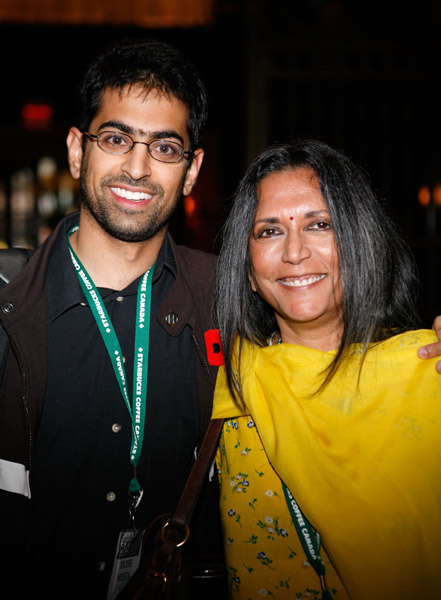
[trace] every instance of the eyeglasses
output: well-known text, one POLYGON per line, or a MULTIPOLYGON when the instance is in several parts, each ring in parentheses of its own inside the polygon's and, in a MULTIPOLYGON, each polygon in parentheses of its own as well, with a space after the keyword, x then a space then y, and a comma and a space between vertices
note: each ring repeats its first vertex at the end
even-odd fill
POLYGON ((96 135, 85 131, 82 133, 92 140, 97 142, 98 146, 105 152, 116 155, 121 155, 129 153, 133 148, 135 144, 141 144, 146 145, 149 153, 155 160, 166 163, 177 163, 184 157, 188 160, 192 159, 193 155, 193 151, 185 151, 183 146, 177 142, 159 139, 155 139, 150 142, 135 141, 128 134, 112 131, 104 131, 96 135))

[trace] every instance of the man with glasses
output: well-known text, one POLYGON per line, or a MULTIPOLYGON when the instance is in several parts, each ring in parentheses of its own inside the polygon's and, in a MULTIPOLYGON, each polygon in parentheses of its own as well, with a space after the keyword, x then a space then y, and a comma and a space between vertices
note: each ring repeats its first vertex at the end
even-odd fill
MULTIPOLYGON (((11 576, 14 569, 24 573, 32 591, 47 598, 114 598, 137 562, 115 558, 118 548, 122 553, 158 515, 174 512, 210 416, 217 360, 212 360, 211 288, 215 264, 212 255, 176 246, 167 232, 168 222, 181 197, 192 192, 202 163, 201 133, 207 113, 205 89, 195 70, 182 55, 169 45, 150 40, 120 43, 92 63, 81 87, 81 112, 79 126, 70 128, 67 142, 70 171, 80 184, 81 211, 64 219, 14 280, 0 292, 1 322, 7 335, 1 367, 0 460, 2 574, 11 576)), ((188 553, 205 557, 194 572, 205 575, 218 569, 217 554, 221 548, 216 477, 205 485, 192 522, 188 553)), ((213 590, 204 588, 201 597, 207 598, 213 590)), ((198 598, 197 589, 187 597, 198 598)))

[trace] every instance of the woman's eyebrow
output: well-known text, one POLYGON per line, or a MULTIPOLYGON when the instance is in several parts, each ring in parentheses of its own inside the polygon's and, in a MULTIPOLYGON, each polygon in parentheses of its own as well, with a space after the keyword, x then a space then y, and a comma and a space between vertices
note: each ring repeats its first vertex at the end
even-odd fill
POLYGON ((325 215, 329 215, 328 211, 324 209, 320 209, 322 210, 308 211, 309 212, 305 213, 305 216, 309 218, 312 217, 320 216, 325 215))
POLYGON ((276 217, 264 217, 254 221, 254 225, 260 223, 269 223, 271 224, 280 222, 280 219, 276 217))

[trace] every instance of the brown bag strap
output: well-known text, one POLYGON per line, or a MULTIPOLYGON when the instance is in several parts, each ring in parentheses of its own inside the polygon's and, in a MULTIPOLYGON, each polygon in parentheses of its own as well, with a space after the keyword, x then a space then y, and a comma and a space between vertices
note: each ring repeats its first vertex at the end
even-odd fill
POLYGON ((181 546, 185 544, 189 536, 189 523, 208 471, 213 461, 223 424, 223 419, 216 419, 210 421, 195 462, 185 485, 174 515, 170 517, 163 515, 154 521, 162 521, 162 528, 156 537, 156 546, 151 557, 150 564, 146 564, 146 558, 145 554, 137 571, 118 596, 118 600, 137 600, 166 598, 170 597, 170 591, 166 592, 168 582, 180 570, 180 555, 178 551, 181 546))
POLYGON ((173 520, 177 525, 185 527, 189 523, 201 489, 208 471, 213 461, 218 442, 222 429, 223 423, 223 419, 213 419, 210 422, 198 453, 197 458, 185 485, 174 515, 173 520))

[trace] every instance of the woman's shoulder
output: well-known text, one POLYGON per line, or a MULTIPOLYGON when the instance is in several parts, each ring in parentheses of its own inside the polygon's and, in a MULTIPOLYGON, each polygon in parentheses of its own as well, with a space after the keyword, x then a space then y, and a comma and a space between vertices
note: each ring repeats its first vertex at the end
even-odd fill
POLYGON ((434 342, 438 340, 436 334, 433 330, 425 329, 420 329, 416 330, 411 330, 392 336, 381 342, 373 345, 374 349, 382 350, 393 349, 403 349, 401 350, 419 348, 420 346, 434 342))

